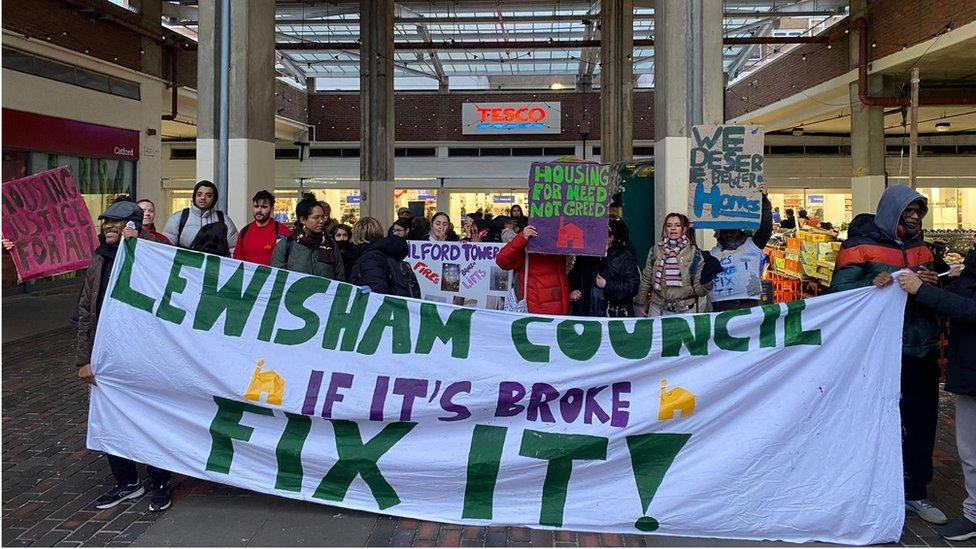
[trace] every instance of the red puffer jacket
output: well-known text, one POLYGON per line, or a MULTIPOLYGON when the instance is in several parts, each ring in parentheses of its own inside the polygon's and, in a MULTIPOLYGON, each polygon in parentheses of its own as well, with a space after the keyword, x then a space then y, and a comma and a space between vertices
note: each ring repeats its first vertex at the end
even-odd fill
MULTIPOLYGON (((570 287, 566 272, 566 258, 560 255, 540 254, 528 254, 528 268, 529 272, 526 303, 528 312, 535 314, 568 315, 570 311, 570 287)), ((515 271, 518 285, 525 289, 526 254, 527 239, 520 233, 497 253, 496 264, 502 269, 515 271)))

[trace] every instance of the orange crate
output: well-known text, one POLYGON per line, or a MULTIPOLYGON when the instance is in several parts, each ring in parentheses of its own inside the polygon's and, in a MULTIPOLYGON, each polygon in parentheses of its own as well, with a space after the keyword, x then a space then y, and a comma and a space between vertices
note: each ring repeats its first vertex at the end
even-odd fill
POLYGON ((798 238, 793 237, 789 237, 787 240, 787 249, 791 251, 798 252, 802 249, 802 241, 798 238))

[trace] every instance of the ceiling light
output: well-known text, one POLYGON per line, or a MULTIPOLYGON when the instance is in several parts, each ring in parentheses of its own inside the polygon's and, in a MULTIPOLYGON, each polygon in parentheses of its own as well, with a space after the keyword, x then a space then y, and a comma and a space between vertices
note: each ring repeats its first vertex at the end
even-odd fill
POLYGON ((937 132, 946 132, 950 131, 951 125, 949 122, 939 122, 935 124, 935 128, 937 132))
POLYGON ((797 136, 802 136, 804 133, 804 129, 801 127, 794 127, 792 130, 792 135, 797 136))
POLYGON ((558 82, 557 82, 550 84, 550 89, 555 90, 560 90, 564 88, 564 85, 558 82))

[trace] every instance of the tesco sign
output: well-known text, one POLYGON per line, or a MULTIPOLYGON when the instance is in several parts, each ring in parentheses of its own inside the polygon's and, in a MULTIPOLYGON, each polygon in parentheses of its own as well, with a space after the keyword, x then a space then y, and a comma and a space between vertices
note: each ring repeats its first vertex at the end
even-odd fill
POLYGON ((462 103, 462 133, 466 135, 509 134, 559 134, 561 130, 561 117, 560 104, 556 102, 533 102, 529 103, 502 102, 498 103, 462 103))

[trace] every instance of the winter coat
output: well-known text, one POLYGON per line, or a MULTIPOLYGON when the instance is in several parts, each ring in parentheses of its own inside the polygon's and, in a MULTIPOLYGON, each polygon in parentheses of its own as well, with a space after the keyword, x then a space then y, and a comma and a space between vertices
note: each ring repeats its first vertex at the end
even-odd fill
POLYGON ((945 390, 960 395, 976 396, 976 328, 976 251, 971 251, 966 260, 966 268, 959 277, 944 289, 928 284, 923 284, 915 297, 917 302, 950 318, 950 330, 948 344, 948 368, 946 378, 945 390))
POLYGON ((589 257, 578 257, 568 275, 571 291, 579 290, 582 294, 580 299, 572 303, 572 314, 579 316, 604 317, 608 315, 608 310, 611 306, 615 308, 623 308, 629 311, 640 286, 640 270, 633 255, 628 249, 621 247, 610 248, 605 258, 589 257), (606 281, 605 288, 596 287, 596 275, 602 276, 606 281))
MULTIPOLYGON (((829 292, 835 292, 869 286, 876 276, 883 272, 891 273, 906 268, 914 270, 921 266, 932 270, 934 257, 925 242, 921 231, 915 236, 903 242, 897 235, 897 229, 903 212, 912 202, 919 201, 928 202, 923 196, 905 185, 895 185, 886 189, 879 203, 877 215, 858 214, 849 225, 848 238, 842 244, 837 257, 829 292)), ((918 302, 917 297, 909 296, 904 317, 902 351, 905 356, 923 357, 929 354, 936 345, 939 329, 938 321, 933 311, 918 302)))
MULTIPOLYGON (((183 210, 179 210, 172 214, 166 223, 163 233, 170 242, 182 248, 189 248, 200 229, 206 225, 220 221, 216 208, 204 211, 194 206, 190 206, 187 221, 177 243, 177 236, 179 232, 179 223, 183 210)), ((222 219, 228 228, 228 243, 231 248, 236 246, 238 229, 230 217, 225 214, 222 219)))
POLYGON ((567 315, 570 311, 570 289, 566 271, 566 257, 559 255, 527 253, 527 239, 521 232, 499 251, 494 260, 501 269, 514 271, 520 288, 526 288, 526 306, 529 313, 536 314, 567 315), (526 281, 526 264, 528 264, 528 276, 526 281))
MULTIPOLYGON (((77 307, 76 363, 79 367, 90 363, 94 345, 102 294, 101 282, 103 275, 108 276, 106 270, 111 271, 114 260, 94 251, 86 272, 77 307)), ((156 238, 149 232, 144 229, 139 234, 140 239, 156 242, 156 238)))
POLYGON ((420 297, 419 283, 411 268, 404 260, 408 253, 409 248, 406 240, 397 236, 388 236, 380 239, 371 244, 368 248, 357 260, 351 271, 349 282, 359 286, 368 286, 372 292, 379 294, 418 298, 420 297))
POLYGON ((641 273, 639 289, 634 302, 640 306, 654 305, 662 309, 667 309, 667 304, 672 303, 688 309, 694 309, 699 298, 707 296, 712 288, 715 275, 715 269, 708 269, 710 276, 703 277, 706 265, 706 258, 712 257, 691 244, 687 246, 677 255, 682 278, 682 286, 678 287, 665 285, 663 280, 660 289, 654 289, 655 272, 662 266, 667 255, 659 242, 649 251, 645 266, 641 273))
POLYGON ((328 238, 327 242, 333 249, 333 261, 329 263, 318 260, 318 248, 311 248, 290 237, 278 241, 272 254, 271 267, 282 268, 289 270, 336 280, 345 281, 346 277, 342 256, 334 242, 328 238))

